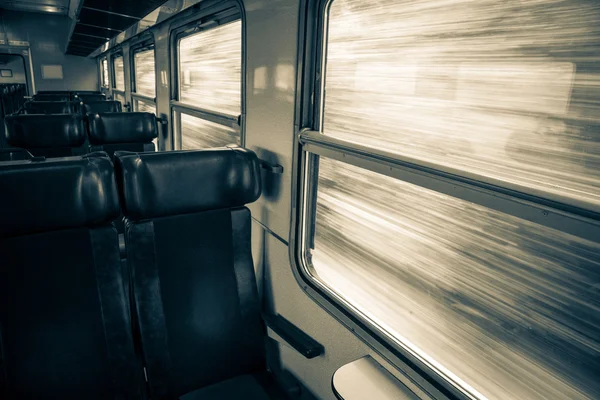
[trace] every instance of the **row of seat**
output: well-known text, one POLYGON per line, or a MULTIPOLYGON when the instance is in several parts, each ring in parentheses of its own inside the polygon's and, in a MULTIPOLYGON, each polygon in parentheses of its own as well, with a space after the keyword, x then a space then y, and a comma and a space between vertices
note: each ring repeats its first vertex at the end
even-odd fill
POLYGON ((40 91, 33 96, 33 100, 38 101, 69 101, 76 100, 85 102, 90 101, 99 101, 106 100, 106 96, 98 91, 40 91))
POLYGON ((11 146, 28 150, 33 156, 54 157, 64 157, 98 151, 105 151, 111 155, 118 150, 141 151, 156 151, 153 141, 158 135, 158 126, 155 114, 142 112, 120 113, 109 113, 94 113, 84 116, 80 114, 55 114, 51 115, 35 114, 23 114, 7 116, 5 120, 6 126, 6 141, 11 146))
POLYGON ((116 152, 114 167, 105 152, 61 159, 0 163, 0 187, 12 188, 0 197, 0 253, 3 259, 0 293, 0 399, 48 398, 73 399, 151 399, 287 399, 266 368, 264 340, 265 330, 261 316, 250 246, 250 213, 246 206, 261 195, 259 161, 254 153, 239 147, 204 150, 155 153, 116 152), (125 236, 128 272, 121 272, 118 236, 112 223, 121 210, 126 218, 125 236))
POLYGON ((29 101, 24 104, 20 113, 29 114, 79 114, 113 112, 122 112, 122 107, 121 102, 117 101, 101 100, 99 101, 89 101, 85 102, 79 101, 29 101))

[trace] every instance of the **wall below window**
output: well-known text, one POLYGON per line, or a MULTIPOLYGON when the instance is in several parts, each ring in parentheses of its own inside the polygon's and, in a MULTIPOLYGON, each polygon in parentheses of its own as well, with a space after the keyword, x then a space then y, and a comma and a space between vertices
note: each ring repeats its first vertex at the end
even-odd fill
POLYGON ((67 90, 71 89, 98 90, 98 81, 96 60, 89 58, 68 55, 64 54, 69 32, 69 20, 67 16, 18 12, 5 10, 0 10, 2 18, 3 31, 6 35, 7 41, 28 41, 30 45, 36 91, 45 90, 67 90), (42 79, 42 66, 43 64, 62 65, 63 71, 63 79, 42 79))
POLYGON ((0 83, 5 84, 9 83, 20 84, 25 84, 26 82, 25 67, 23 58, 14 54, 13 56, 3 56, 12 58, 5 63, 0 63, 0 69, 4 69, 12 71, 12 77, 4 77, 0 76, 0 83))

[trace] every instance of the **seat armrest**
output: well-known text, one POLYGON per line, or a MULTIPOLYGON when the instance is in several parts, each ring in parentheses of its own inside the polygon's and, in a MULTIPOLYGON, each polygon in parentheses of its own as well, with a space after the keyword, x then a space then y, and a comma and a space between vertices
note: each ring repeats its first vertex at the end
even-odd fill
POLYGON ((280 337, 293 348, 309 360, 324 353, 324 347, 311 337, 280 315, 263 314, 263 319, 268 327, 274 331, 280 337))

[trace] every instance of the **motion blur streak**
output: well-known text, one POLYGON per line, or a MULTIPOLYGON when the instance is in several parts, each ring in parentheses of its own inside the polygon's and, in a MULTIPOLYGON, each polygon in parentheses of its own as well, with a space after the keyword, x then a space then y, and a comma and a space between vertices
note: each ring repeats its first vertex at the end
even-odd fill
POLYGON ((587 0, 513 0, 500 2, 495 0, 428 0, 394 2, 374 0, 335 0, 330 8, 326 72, 326 96, 323 128, 326 135, 473 172, 519 184, 580 199, 600 205, 600 20, 600 3, 587 0))
POLYGON ((125 82, 124 65, 124 61, 122 56, 114 57, 113 61, 115 81, 115 89, 123 91, 125 90, 125 82))
MULTIPOLYGON (((336 161, 319 158, 316 230, 311 260, 317 277, 398 339, 485 399, 599 399, 600 393, 600 245, 505 214, 336 161)), ((510 1, 426 0, 397 2, 378 0, 334 0, 329 11, 323 134, 354 142, 571 197, 599 206, 600 202, 600 4, 586 0, 534 0, 510 1)))
POLYGON ((410 184, 320 157, 315 246, 311 257, 318 277, 371 318, 390 330, 393 335, 406 340, 488 398, 493 399, 575 399, 600 398, 600 301, 600 245, 410 184))
MULTIPOLYGON (((179 65, 180 101, 204 109, 234 116, 238 116, 241 112, 242 36, 241 21, 236 21, 185 37, 179 42, 179 65)), ((181 121, 182 149, 216 147, 239 142, 239 133, 230 128, 182 114, 181 121)))
POLYGON ((239 131, 234 129, 197 118, 185 114, 181 114, 182 149, 197 149, 219 147, 231 144, 240 144, 240 135, 239 131))
POLYGON ((136 93, 153 98, 156 96, 156 86, 154 50, 153 49, 135 53, 134 57, 136 93))

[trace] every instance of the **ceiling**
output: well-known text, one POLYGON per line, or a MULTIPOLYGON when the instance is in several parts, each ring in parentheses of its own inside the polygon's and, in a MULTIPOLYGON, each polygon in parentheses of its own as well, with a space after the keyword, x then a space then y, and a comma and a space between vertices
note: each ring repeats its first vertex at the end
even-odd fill
POLYGON ((69 7, 70 0, 24 0, 26 1, 18 0, 0 0, 0 9, 4 9, 27 12, 50 13, 57 15, 67 15, 69 7))
POLYGON ((99 47, 132 25, 163 4, 167 0, 83 0, 77 22, 67 48, 67 54, 82 56, 88 56, 99 47))

